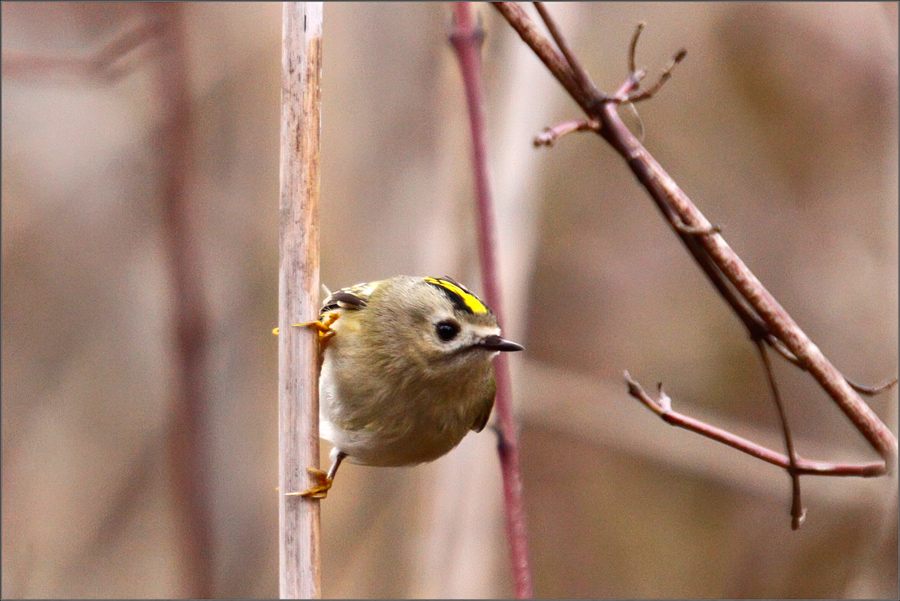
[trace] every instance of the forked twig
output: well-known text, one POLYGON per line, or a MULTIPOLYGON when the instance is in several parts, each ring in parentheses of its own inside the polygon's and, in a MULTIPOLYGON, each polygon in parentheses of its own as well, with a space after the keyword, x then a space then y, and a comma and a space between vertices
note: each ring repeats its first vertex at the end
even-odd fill
MULTIPOLYGON (((630 393, 669 422, 713 438, 783 468, 791 474, 794 483, 793 524, 798 526, 802 515, 797 477, 808 474, 870 476, 880 475, 893 470, 897 460, 897 439, 858 394, 873 394, 891 385, 870 388, 852 384, 828 360, 724 240, 718 228, 712 225, 668 174, 625 126, 617 112, 618 105, 649 99, 670 79, 672 70, 686 55, 684 49, 677 52, 656 83, 645 90, 637 91, 645 73, 636 67, 636 45, 644 25, 638 25, 630 45, 628 60, 629 74, 613 96, 590 89, 576 73, 580 64, 544 7, 538 9, 564 57, 538 31, 522 8, 517 3, 495 2, 494 6, 549 69, 586 113, 586 123, 596 121, 600 127, 571 126, 552 128, 550 132, 595 130, 621 155, 638 180, 646 189, 665 218, 719 293, 741 320, 752 339, 764 350, 763 341, 796 366, 809 373, 829 395, 884 461, 877 464, 828 464, 803 460, 794 452, 766 354, 761 354, 778 404, 789 454, 783 455, 672 411, 663 393, 659 402, 651 401, 633 380, 627 377, 630 393)), ((550 143, 559 137, 547 134, 550 143)))
POLYGON ((534 2, 535 6, 557 46, 565 58, 568 64, 576 83, 584 90, 590 90, 594 95, 600 94, 590 76, 572 50, 567 41, 562 34, 555 21, 545 7, 543 2, 534 2))
POLYGON ((591 92, 579 86, 571 67, 566 59, 553 46, 551 42, 537 31, 537 27, 518 4, 513 2, 491 3, 517 31, 553 75, 586 113, 590 114, 594 109, 597 99, 591 92))
MULTIPOLYGON (((686 58, 687 51, 682 47, 673 57, 668 66, 664 69, 656 83, 644 90, 634 95, 628 94, 622 100, 616 94, 616 101, 623 103, 634 103, 651 98, 656 94, 671 77, 672 72, 677 65, 686 58)), ((636 89, 646 72, 636 69, 636 54, 637 44, 641 34, 646 25, 641 21, 636 27, 629 48, 628 62, 629 68, 629 78, 633 78, 634 88, 636 89)))
POLYGON ((785 408, 774 375, 765 344, 759 339, 755 339, 754 343, 764 367, 765 374, 771 390, 773 399, 777 410, 788 457, 789 463, 787 471, 791 479, 792 489, 792 501, 791 505, 792 529, 798 530, 805 518, 806 511, 802 508, 800 481, 797 469, 797 457, 793 441, 793 437, 790 429, 785 408))
POLYGON ((674 55, 669 64, 663 71, 656 83, 634 95, 630 95, 622 102, 632 103, 632 104, 652 98, 663 86, 671 77, 672 72, 677 65, 686 57, 687 53, 685 49, 681 49, 674 55))

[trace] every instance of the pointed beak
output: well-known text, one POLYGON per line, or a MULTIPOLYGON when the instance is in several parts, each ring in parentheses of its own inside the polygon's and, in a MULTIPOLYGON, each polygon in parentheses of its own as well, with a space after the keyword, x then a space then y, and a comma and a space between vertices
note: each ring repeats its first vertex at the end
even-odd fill
POLYGON ((484 338, 477 346, 484 349, 495 351, 504 351, 508 352, 515 351, 520 351, 525 350, 523 346, 519 344, 502 338, 496 335, 492 335, 484 338))

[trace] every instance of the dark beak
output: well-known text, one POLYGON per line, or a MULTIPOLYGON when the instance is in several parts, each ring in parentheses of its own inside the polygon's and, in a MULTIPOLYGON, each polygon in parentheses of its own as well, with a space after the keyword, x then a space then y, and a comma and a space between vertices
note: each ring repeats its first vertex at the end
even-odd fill
POLYGON ((484 338, 477 346, 484 349, 496 351, 504 351, 508 352, 515 351, 520 351, 525 350, 523 346, 519 344, 502 338, 496 335, 492 335, 484 338))

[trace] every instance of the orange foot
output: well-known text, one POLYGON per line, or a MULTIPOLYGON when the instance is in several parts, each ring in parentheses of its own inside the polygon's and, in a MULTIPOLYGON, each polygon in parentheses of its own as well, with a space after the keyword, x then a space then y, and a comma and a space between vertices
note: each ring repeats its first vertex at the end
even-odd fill
POLYGON ((328 490, 332 487, 333 479, 329 477, 327 473, 314 468, 307 468, 308 471, 316 477, 317 484, 311 488, 305 491, 299 492, 286 493, 285 496, 297 496, 316 499, 326 499, 328 490))
POLYGON ((336 332, 331 327, 341 315, 337 312, 330 312, 320 317, 318 321, 294 324, 295 327, 310 327, 318 332, 318 341, 323 348, 329 339, 334 336, 336 332))
MULTIPOLYGON (((293 325, 293 327, 310 327, 317 331, 319 344, 324 348, 325 344, 330 338, 334 336, 336 332, 331 327, 341 315, 337 312, 330 312, 321 317, 318 321, 298 323, 293 325)), ((273 333, 277 336, 279 332, 279 328, 274 328, 273 333)))

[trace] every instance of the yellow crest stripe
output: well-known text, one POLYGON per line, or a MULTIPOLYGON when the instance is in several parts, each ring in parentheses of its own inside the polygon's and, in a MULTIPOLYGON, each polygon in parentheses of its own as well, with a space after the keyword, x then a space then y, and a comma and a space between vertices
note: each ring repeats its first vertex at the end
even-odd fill
POLYGON ((440 286, 459 296, 470 310, 474 313, 488 313, 487 307, 475 296, 467 291, 452 283, 445 280, 428 277, 424 280, 435 285, 440 286))

